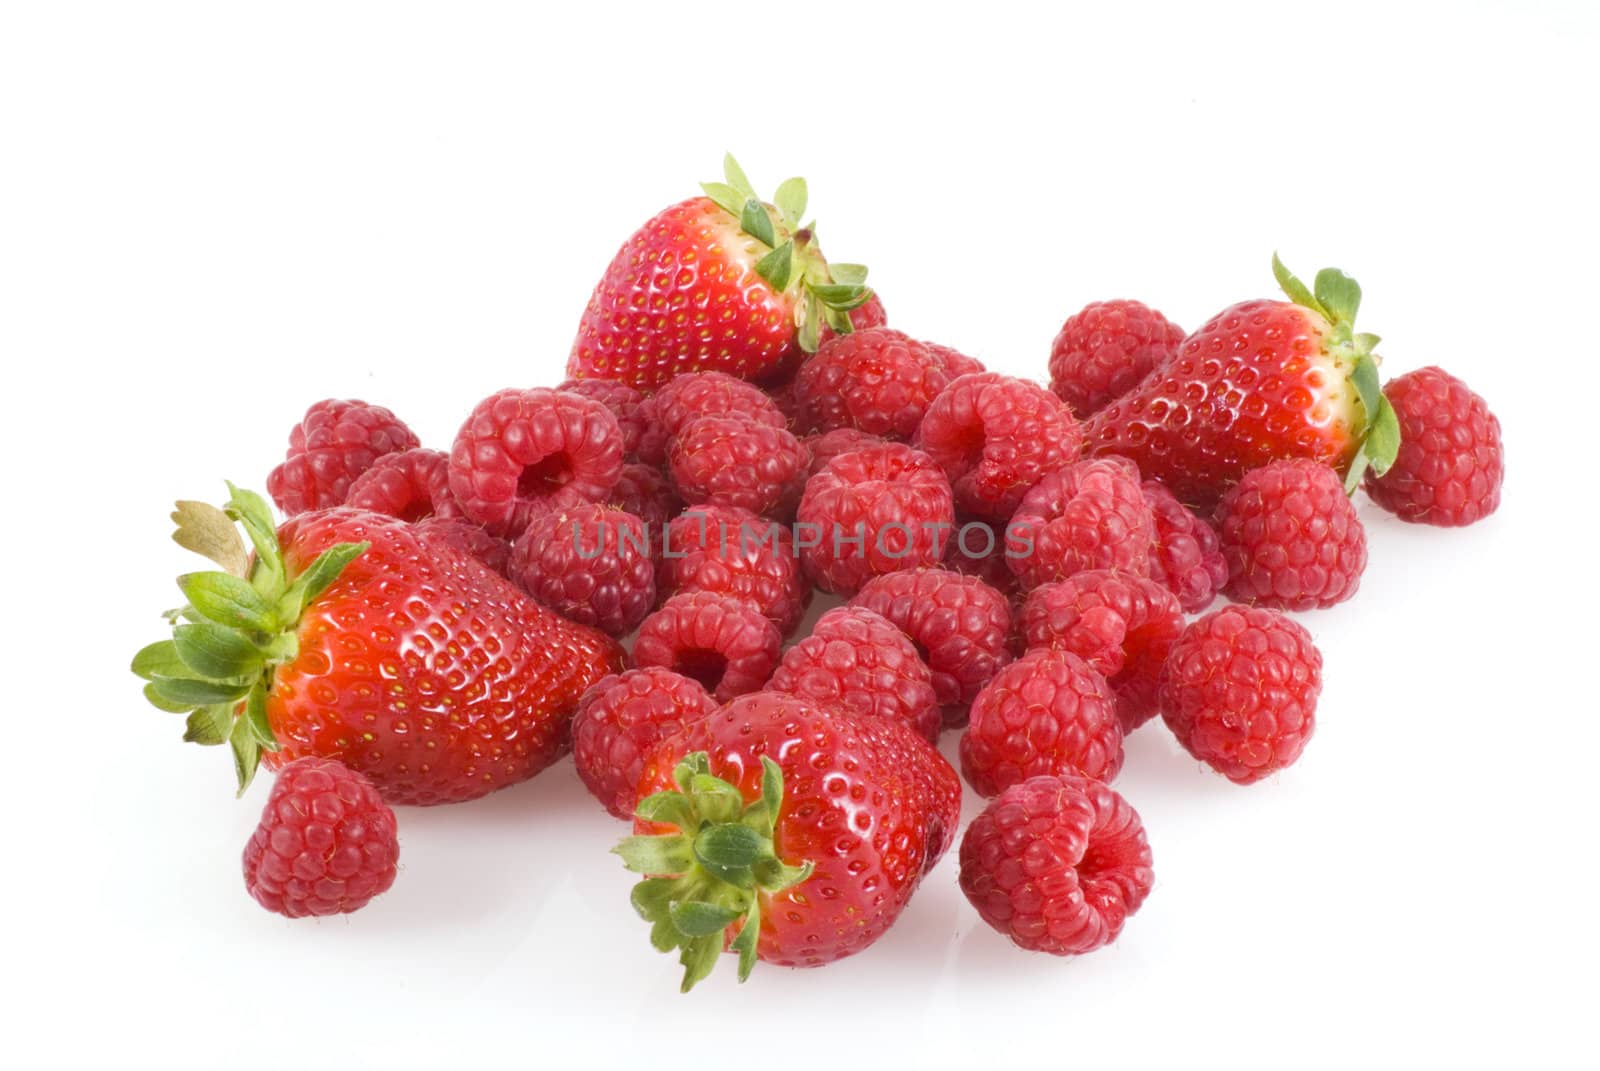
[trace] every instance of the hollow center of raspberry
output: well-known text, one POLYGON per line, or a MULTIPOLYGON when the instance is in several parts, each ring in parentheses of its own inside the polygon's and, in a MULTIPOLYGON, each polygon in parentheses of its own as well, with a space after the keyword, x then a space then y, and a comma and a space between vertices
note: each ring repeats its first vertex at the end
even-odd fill
POLYGON ((554 453, 524 468, 518 480, 517 490, 519 498, 541 498, 549 495, 566 485, 572 478, 572 467, 565 453, 554 453))
POLYGON ((718 651, 701 648, 689 648, 679 653, 674 668, 678 673, 699 683, 708 691, 715 691, 726 671, 727 665, 727 658, 718 651))
POLYGON ((432 503, 428 499, 412 495, 401 507, 399 511, 399 518, 409 523, 415 523, 433 515, 432 503))

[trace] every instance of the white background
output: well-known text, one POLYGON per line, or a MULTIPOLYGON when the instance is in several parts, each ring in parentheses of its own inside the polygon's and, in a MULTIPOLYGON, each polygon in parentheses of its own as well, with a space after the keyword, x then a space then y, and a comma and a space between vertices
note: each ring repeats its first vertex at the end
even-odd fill
POLYGON ((1595 756, 1593 418, 1596 203, 1596 8, 1579 3, 1053 6, 1048 17, 1002 3, 864 11, 865 5, 441 6, 15 3, 0 14, 0 335, 6 468, 7 678, 3 707, 5 1048, 40 1067, 94 1056, 179 1067, 652 1065, 707 1056, 820 1066, 925 1050, 1029 1067, 1473 1058, 1566 1063, 1593 1049, 1595 756), (171 499, 218 496, 223 476, 260 486, 297 415, 315 398, 351 395, 390 405, 437 447, 490 390, 558 381, 586 292, 629 231, 715 174, 726 147, 764 188, 803 171, 829 252, 869 263, 895 325, 1038 378, 1059 320, 1091 299, 1135 295, 1191 328, 1228 303, 1269 293, 1272 250, 1304 275, 1334 263, 1364 284, 1363 326, 1384 336, 1385 373, 1443 363, 1488 397, 1503 421, 1511 473, 1499 515, 1461 532, 1403 526, 1363 503, 1372 561, 1355 601, 1305 618, 1326 655, 1318 734, 1297 767, 1265 784, 1240 789, 1196 766, 1155 723, 1131 738, 1120 788, 1143 813, 1155 851, 1156 889, 1115 946, 1075 962, 1017 952, 979 922, 943 862, 887 937, 863 955, 816 972, 763 968, 741 989, 726 970, 687 999, 626 904, 629 880, 607 848, 621 830, 583 792, 569 763, 477 804, 400 813, 404 869, 391 893, 351 918, 289 923, 244 895, 237 858, 267 791, 234 802, 226 755, 179 744, 180 720, 144 707, 126 660, 157 633, 186 557, 166 540, 171 499))

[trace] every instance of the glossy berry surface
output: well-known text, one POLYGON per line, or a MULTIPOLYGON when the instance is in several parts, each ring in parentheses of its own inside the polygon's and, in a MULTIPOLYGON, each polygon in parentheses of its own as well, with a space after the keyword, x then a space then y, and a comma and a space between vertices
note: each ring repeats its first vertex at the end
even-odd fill
POLYGON ((938 563, 955 522, 952 490, 941 468, 925 454, 899 443, 884 443, 839 455, 807 482, 797 513, 796 533, 806 573, 821 590, 850 596, 874 576, 938 563))
POLYGON ((746 602, 775 624, 782 636, 794 632, 811 600, 813 590, 804 576, 788 527, 737 507, 701 504, 689 507, 669 523, 658 567, 658 592, 666 596, 694 592, 710 592, 746 602))
POLYGON ((936 343, 924 341, 923 345, 944 370, 948 378, 952 380, 964 375, 981 373, 987 371, 982 361, 959 351, 951 347, 936 343))
POLYGON ((674 595, 641 623, 632 653, 636 667, 661 666, 696 680, 717 700, 723 702, 762 687, 779 661, 781 637, 775 625, 746 601, 711 591, 698 591, 674 595))
POLYGON ((616 508, 589 503, 579 503, 536 516, 512 546, 507 575, 527 594, 568 619, 619 638, 633 631, 656 604, 655 565, 649 551, 649 534, 642 519, 616 508))
POLYGON ((1374 502, 1403 520, 1448 527, 1472 524, 1498 509, 1505 472, 1500 423, 1481 398, 1457 378, 1439 368, 1430 366, 1395 378, 1383 389, 1396 413, 1402 436, 1395 464, 1381 477, 1369 469, 1363 485, 1374 502))
POLYGON ((1176 354, 1185 334, 1157 311, 1135 300, 1115 300, 1092 303, 1066 320, 1053 342, 1049 360, 1050 388, 1080 417, 1087 417, 1134 388, 1153 369, 1163 365, 1176 354))
POLYGON ((952 484, 958 509, 984 519, 1005 521, 1012 515, 1026 491, 1045 475, 1077 459, 1083 439, 1076 420, 1063 402, 1045 389, 1027 381, 991 372, 958 377, 931 403, 913 442, 943 467, 952 484))
POLYGON ((352 508, 363 509, 414 522, 430 517, 458 518, 464 516, 449 489, 449 457, 441 451, 417 448, 383 455, 351 483, 345 504, 352 508))
POLYGON ((478 403, 459 431, 450 456, 450 488, 466 515, 496 534, 514 539, 535 515, 572 502, 604 502, 622 473, 624 439, 614 414, 602 403, 571 393, 543 388, 503 390, 478 403))
POLYGON ((1227 606, 1193 621, 1172 648, 1162 675, 1160 706, 1164 719, 1185 750, 1238 784, 1253 783, 1288 766, 1298 759, 1313 731, 1316 706, 1321 686, 1322 657, 1304 627, 1275 611, 1245 606, 1227 606))
POLYGON ((1037 649, 1001 669, 973 700, 960 747, 962 774, 978 794, 991 797, 1018 782, 1039 774, 1077 773, 1109 783, 1121 769, 1123 734, 1115 697, 1104 677, 1078 656, 1066 650, 1037 649))
POLYGON ((668 451, 669 472, 676 491, 686 501, 735 506, 773 517, 791 516, 802 492, 810 459, 804 444, 786 430, 738 417, 703 417, 690 422, 670 443, 668 451))
POLYGON ((345 504, 351 483, 384 455, 417 448, 420 444, 415 434, 388 409, 357 400, 328 399, 313 404, 291 432, 287 458, 268 475, 267 488, 274 502, 287 515, 345 504))
POLYGON ((395 814, 368 780, 336 761, 303 757, 283 767, 276 778, 259 823, 243 852, 244 883, 251 896, 267 909, 290 918, 355 912, 391 887, 396 876, 399 851, 395 814))
POLYGON ((1162 484, 1154 480, 1144 480, 1141 486, 1145 501, 1152 513, 1155 527, 1155 542, 1149 555, 1149 575, 1175 595, 1186 613, 1198 613, 1209 607, 1228 579, 1228 566, 1221 552, 1219 539, 1212 524, 1186 507, 1162 484))
POLYGON ((814 432, 851 427, 871 434, 903 440, 911 438, 933 398, 945 387, 950 380, 941 363, 920 343, 893 329, 881 326, 836 337, 825 343, 800 368, 794 383, 801 427, 814 432))
POLYGON ((1156 715, 1161 668, 1185 625, 1182 610, 1175 596, 1149 578, 1098 570, 1081 572, 1061 582, 1046 584, 1029 593, 1020 614, 1020 628, 1028 649, 1053 648, 1072 652, 1105 677, 1117 699, 1118 718, 1126 734, 1156 715))
POLYGON ((1141 819, 1123 797, 1104 784, 1080 777, 1032 777, 1000 794, 970 825, 961 843, 960 887, 986 923, 1024 949, 1065 956, 1087 953, 1116 940, 1129 916, 1141 907, 1153 885, 1152 857, 1141 819))
POLYGON ((290 576, 298 575, 317 555, 338 543, 371 543, 304 612, 296 625, 297 656, 276 667, 266 707, 267 720, 281 750, 262 756, 267 766, 279 767, 305 755, 339 760, 366 776, 390 803, 435 804, 472 799, 533 776, 560 755, 578 698, 594 681, 620 667, 621 649, 602 633, 571 623, 539 605, 445 537, 429 536, 403 521, 342 508, 301 514, 278 528, 290 576))
POLYGON ((668 444, 692 422, 702 417, 740 417, 776 428, 787 428, 788 421, 774 401, 758 387, 722 372, 691 372, 676 376, 643 402, 644 414, 648 425, 640 455, 646 463, 665 464, 668 444))
POLYGON ((866 447, 880 445, 887 441, 880 436, 870 434, 854 428, 839 428, 830 431, 806 436, 803 440, 809 451, 811 460, 808 471, 808 478, 821 471, 834 457, 866 447))
POLYGON ((556 389, 582 396, 605 405, 615 418, 622 433, 625 458, 633 459, 639 455, 641 444, 650 430, 650 417, 645 405, 645 398, 640 392, 618 381, 598 379, 570 379, 561 383, 556 389))
POLYGON ((1246 474, 1219 502, 1217 514, 1220 545, 1230 573, 1225 593, 1233 600, 1282 609, 1303 610, 1333 606, 1355 594, 1367 561, 1365 532, 1339 476, 1325 465, 1309 460, 1276 461, 1246 474))
POLYGON ((1136 575, 1148 574, 1150 550, 1155 540, 1154 518, 1144 498, 1136 470, 1118 458, 1080 460, 1046 475, 1024 495, 1008 525, 1016 538, 1032 544, 1006 558, 1025 590, 1090 569, 1112 569, 1136 575))
POLYGON ((637 801, 637 788, 647 755, 664 740, 687 725, 715 713, 720 708, 699 683, 662 667, 643 667, 604 678, 583 694, 572 723, 573 751, 576 768, 585 786, 614 818, 632 819, 637 801))
POLYGON ((883 718, 903 722, 931 741, 936 741, 942 720, 930 670, 921 660, 913 643, 894 625, 874 612, 857 607, 838 607, 820 616, 810 635, 788 649, 766 686, 767 690, 798 696, 829 710, 843 710, 862 717, 883 718))
POLYGON ((978 578, 941 568, 900 571, 868 580, 849 604, 871 610, 892 622, 910 638, 932 673, 938 699, 950 715, 965 718, 965 707, 1011 657, 1008 642, 1011 626, 1011 609, 1006 597, 978 578))

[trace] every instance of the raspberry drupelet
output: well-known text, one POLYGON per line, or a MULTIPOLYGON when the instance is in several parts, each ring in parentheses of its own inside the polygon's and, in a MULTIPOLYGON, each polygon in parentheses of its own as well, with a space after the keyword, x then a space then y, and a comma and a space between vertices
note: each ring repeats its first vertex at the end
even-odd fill
POLYGON ((599 681, 582 696, 572 726, 574 761, 582 782, 610 814, 620 819, 632 819, 637 802, 637 788, 647 755, 660 742, 691 723, 714 713, 719 705, 698 682, 664 668, 654 666, 627 670, 599 681))
POLYGON ((1367 560, 1365 531, 1336 471, 1319 462, 1303 459, 1278 461, 1249 472, 1221 498, 1217 512, 1220 546, 1230 574, 1225 594, 1236 601, 1295 611, 1329 607, 1350 598, 1357 591, 1367 560))
POLYGON ((1015 537, 1027 543, 1026 552, 1007 556, 1007 562, 1025 590, 1090 569, 1112 569, 1135 575, 1148 574, 1150 549, 1156 540, 1155 523, 1133 466, 1119 458, 1096 458, 1076 462, 1045 476, 1024 496, 1008 526, 1015 537))
POLYGON ((1471 524, 1493 513, 1499 505, 1504 474, 1503 448, 1499 421, 1480 397, 1458 379, 1434 365, 1398 377, 1383 388, 1398 418, 1401 435, 1400 450, 1391 468, 1382 477, 1369 470, 1363 479, 1366 492, 1378 505, 1406 521, 1451 527, 1471 524))
POLYGON ((708 590, 674 595, 640 624, 632 655, 637 667, 662 666, 698 681, 719 703, 761 688, 778 663, 782 639, 775 625, 747 602, 708 590))
POLYGON ((950 382, 941 363, 919 342, 891 328, 881 326, 837 337, 824 344, 801 366, 794 383, 801 427, 812 432, 852 427, 871 434, 903 440, 914 434, 933 398, 950 382))
POLYGON ((464 515, 449 489, 449 458, 442 451, 416 448, 380 456, 370 468, 352 481, 345 504, 353 508, 364 509, 413 522, 431 517, 460 518, 464 515))
POLYGON ((509 578, 531 597, 570 620, 599 629, 616 638, 632 632, 656 604, 655 565, 649 550, 649 534, 642 519, 617 508, 590 503, 578 503, 536 516, 513 545, 508 568, 509 578))
POLYGON ((1155 310, 1135 300, 1114 300, 1092 303, 1066 320, 1053 342, 1049 363, 1051 390, 1064 400, 1080 418, 1085 418, 1132 389, 1152 370, 1174 357, 1185 336, 1183 331, 1155 310))
POLYGON ((416 448, 421 444, 415 434, 388 409, 358 400, 328 399, 314 403, 290 433, 290 444, 285 460, 268 475, 267 488, 276 505, 289 517, 308 510, 329 508, 345 504, 351 484, 382 456, 416 448))
POLYGON ((710 592, 745 601, 774 623, 783 637, 794 633, 812 599, 812 587, 805 579, 788 527, 737 507, 700 504, 687 508, 667 525, 657 576, 658 593, 665 596, 698 591, 710 592))

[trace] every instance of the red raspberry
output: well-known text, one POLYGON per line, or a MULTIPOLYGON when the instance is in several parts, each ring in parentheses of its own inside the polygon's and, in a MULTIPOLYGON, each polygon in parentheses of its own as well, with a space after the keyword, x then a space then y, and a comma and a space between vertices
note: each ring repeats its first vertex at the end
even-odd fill
POLYGON ((801 366, 795 384, 800 427, 822 431, 851 427, 882 437, 908 439, 916 430, 930 402, 950 382, 940 363, 922 344, 897 331, 885 327, 859 331, 830 340, 801 366))
POLYGON ((363 473, 351 482, 345 505, 415 522, 432 516, 459 518, 462 513, 449 489, 449 458, 442 451, 416 448, 381 456, 363 473))
POLYGON ((848 604, 871 610, 888 619, 910 638, 931 671, 938 700, 946 709, 946 724, 965 716, 964 707, 1011 657, 1008 642, 1011 626, 1011 611, 1006 597, 979 579, 939 568, 895 572, 868 580, 848 604))
POLYGON ((1198 613, 1207 608, 1227 581, 1228 570, 1216 531, 1209 522, 1189 510, 1159 481, 1147 480, 1141 485, 1145 501, 1154 516, 1156 540, 1149 557, 1149 575, 1175 595, 1186 613, 1198 613))
POLYGON ((702 417, 743 417, 760 424, 787 429, 788 420, 771 399, 759 387, 722 372, 706 371, 681 374, 666 383, 645 403, 645 414, 650 426, 641 441, 639 459, 648 464, 664 464, 672 440, 692 422, 702 417))
POLYGON ((1066 320, 1054 341, 1049 362, 1052 391, 1065 401, 1079 418, 1085 418, 1132 389, 1149 371, 1166 363, 1176 353, 1185 336, 1183 331, 1157 311, 1133 299, 1092 303, 1066 320))
POLYGON ((659 667, 646 667, 603 678, 589 689, 580 700, 572 725, 574 763, 586 787, 614 818, 631 819, 637 803, 637 790, 647 754, 660 742, 687 725, 715 713, 719 706, 698 682, 659 667))
POLYGON ((849 595, 873 576, 938 563, 955 521, 952 491, 941 469, 925 454, 897 442, 841 454, 807 482, 797 515, 796 536, 807 574, 822 590, 849 595))
POLYGON ((664 666, 701 683, 717 700, 724 702, 736 696, 760 689, 777 665, 782 641, 776 626, 746 601, 707 591, 676 594, 641 623, 632 655, 636 666, 664 666))
POLYGON ((925 341, 922 344, 936 360, 951 380, 964 375, 981 373, 987 371, 982 362, 950 347, 925 341))
POLYGON ((650 430, 650 416, 644 405, 644 396, 627 384, 614 380, 592 379, 567 379, 555 389, 585 397, 605 405, 616 419, 623 436, 624 457, 631 458, 638 456, 640 443, 650 430))
POLYGON ((1150 579, 1091 569, 1077 574, 1064 581, 1042 585, 1028 595, 1020 615, 1022 631, 1027 648, 1054 648, 1072 651, 1105 677, 1116 696, 1118 714, 1125 734, 1156 715, 1160 673, 1170 648, 1184 629, 1183 613, 1175 596, 1150 579))
POLYGON ((1077 655, 1065 650, 1040 649, 1029 653, 999 670, 971 703, 970 721, 960 740, 961 768, 968 783, 981 795, 991 797, 1021 781, 1040 774, 1079 773, 1108 783, 1119 773, 1123 759, 1123 732, 1118 716, 1117 699, 1104 678, 1077 655))
POLYGON ((1083 954, 1116 940, 1126 920, 1140 908, 1153 884, 1152 857, 1141 819, 1123 797, 1105 785, 1082 777, 1032 777, 1001 794, 969 825, 960 849, 960 887, 986 923, 1024 949, 1060 955, 1083 954))
MULTIPOLYGON (((857 332, 885 326, 887 322, 886 311, 875 290, 865 303, 850 311, 848 315, 853 330, 857 332)), ((823 324, 819 336, 819 346, 838 336, 829 325, 823 324)))
POLYGON ((416 448, 421 444, 415 434, 388 409, 356 400, 325 400, 314 403, 290 433, 290 445, 285 461, 271 471, 266 484, 272 499, 286 515, 344 505, 352 482, 384 455, 416 448))
POLYGON ((950 533, 944 548, 943 564, 949 569, 981 579, 1014 603, 1023 595, 1020 583, 1008 564, 1008 554, 1020 552, 1024 545, 1013 540, 1008 544, 1007 527, 958 515, 955 529, 950 533))
POLYGON ((1457 378, 1432 365, 1388 382, 1384 390, 1399 420, 1402 441, 1395 463, 1381 478, 1369 470, 1364 479, 1365 490, 1377 504, 1406 521, 1443 526, 1468 525, 1494 512, 1499 505, 1504 467, 1500 424, 1483 399, 1457 378))
POLYGON ((942 721, 930 671, 920 658, 914 645, 896 626, 870 610, 839 606, 820 617, 809 636, 787 650, 765 689, 797 696, 825 708, 862 716, 903 722, 936 743, 942 721))
POLYGON ((1316 704, 1321 685, 1322 658, 1306 629, 1276 611, 1232 604, 1193 621, 1172 648, 1162 674, 1160 701, 1163 718, 1186 750, 1238 784, 1250 784, 1290 765, 1298 758, 1313 731, 1316 704))
POLYGON ((682 505, 666 476, 657 468, 638 463, 631 463, 623 466, 620 476, 609 497, 609 503, 640 518, 645 524, 649 534, 653 555, 661 539, 661 532, 671 518, 681 511, 682 505))
POLYGON ((746 601, 773 622, 783 636, 791 634, 800 623, 813 594, 803 574, 788 528, 737 507, 707 505, 692 506, 670 522, 666 531, 664 549, 658 567, 658 592, 669 595, 703 590, 746 601))
POLYGON ((1355 594, 1367 559, 1364 529, 1336 471, 1317 461, 1298 459, 1277 461, 1246 473, 1221 499, 1217 513, 1221 548, 1231 576, 1225 591, 1232 600, 1291 610, 1303 610, 1332 606, 1355 594))
POLYGON ((1150 550, 1156 540, 1153 514, 1146 502, 1135 470, 1120 458, 1097 458, 1078 462, 1044 476, 1023 498, 1009 524, 1014 538, 1023 544, 1006 560, 1026 590, 1090 569, 1113 569, 1139 576, 1148 574, 1150 550))
POLYGON ((534 515, 579 501, 603 502, 618 480, 623 463, 623 437, 615 417, 603 404, 575 394, 544 388, 502 390, 477 405, 457 435, 450 459, 450 488, 466 515, 499 536, 519 535, 534 515))
POLYGON ((866 447, 881 445, 886 441, 882 437, 848 427, 808 436, 802 440, 810 452, 811 461, 808 471, 808 478, 819 472, 836 456, 866 447))
POLYGON ((693 421, 671 441, 669 449, 670 477, 680 496, 688 501, 738 506, 760 514, 778 517, 792 516, 804 486, 809 457, 804 444, 786 430, 738 417, 703 417, 693 421))
POLYGON ((354 912, 394 884, 399 852, 395 814, 367 778, 335 760, 308 757, 289 762, 279 770, 259 823, 242 853, 245 888, 263 907, 290 918, 354 912))
POLYGON ((1033 383, 991 372, 956 378, 929 406, 914 443, 936 460, 950 477, 958 508, 988 520, 1005 521, 1012 515, 1027 489, 1048 473, 1074 461, 1080 452, 1083 437, 1074 416, 1058 398, 1033 383))
POLYGON ((474 558, 501 576, 507 576, 511 547, 509 542, 491 535, 481 527, 465 519, 430 517, 416 523, 416 534, 420 537, 439 538, 474 558))
POLYGON ((649 534, 640 518, 615 508, 591 503, 580 503, 535 517, 513 545, 508 572, 511 580, 534 599, 574 622, 599 629, 614 637, 625 636, 641 623, 656 602, 655 567, 648 549, 649 534))

